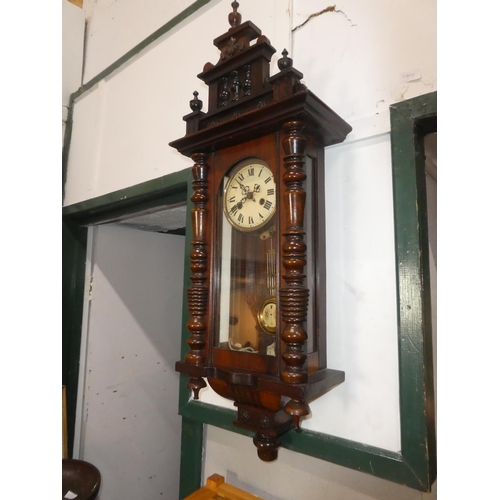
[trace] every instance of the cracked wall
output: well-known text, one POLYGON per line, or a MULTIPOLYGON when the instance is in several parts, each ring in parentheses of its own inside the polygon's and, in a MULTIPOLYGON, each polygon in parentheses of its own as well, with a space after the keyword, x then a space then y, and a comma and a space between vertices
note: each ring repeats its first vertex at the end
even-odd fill
POLYGON ((296 67, 306 75, 308 80, 315 82, 315 91, 345 119, 349 121, 386 111, 393 103, 437 90, 436 21, 436 0, 425 0, 421 2, 382 0, 375 2, 367 0, 344 0, 335 4, 329 4, 320 0, 295 0, 293 4, 293 56, 296 67))

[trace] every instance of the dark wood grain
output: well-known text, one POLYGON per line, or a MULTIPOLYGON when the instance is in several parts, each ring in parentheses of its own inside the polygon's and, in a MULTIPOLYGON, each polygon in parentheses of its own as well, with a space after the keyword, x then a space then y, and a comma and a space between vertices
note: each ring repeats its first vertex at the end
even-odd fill
POLYGON ((284 155, 284 169, 283 178, 286 189, 283 195, 283 205, 285 217, 285 225, 283 229, 284 244, 282 248, 281 261, 284 270, 283 274, 284 286, 280 287, 279 295, 281 306, 281 317, 284 324, 281 334, 281 339, 286 345, 282 358, 286 364, 281 373, 281 379, 289 384, 307 383, 307 373, 303 366, 307 357, 304 351, 304 345, 307 340, 307 333, 303 326, 307 318, 309 291, 305 284, 306 276, 303 271, 306 264, 306 245, 304 239, 304 214, 306 193, 301 185, 306 179, 304 168, 305 159, 304 154, 307 142, 306 138, 303 134, 304 124, 298 121, 292 121, 284 124, 285 136, 283 141, 284 155))
MULTIPOLYGON (((207 220, 208 216, 207 205, 209 200, 208 191, 208 179, 209 169, 206 162, 207 156, 202 153, 195 153, 192 158, 196 162, 192 168, 193 178, 193 193, 191 200, 195 207, 191 210, 193 234, 192 248, 190 256, 190 267, 192 274, 191 278, 192 284, 187 290, 190 318, 186 324, 191 333, 188 343, 190 350, 186 355, 186 363, 197 366, 204 365, 206 360, 205 349, 207 338, 207 317, 209 288, 207 283, 208 279, 207 271, 208 267, 207 236, 207 220)), ((199 390, 207 385, 202 377, 191 377, 188 383, 194 394, 194 398, 198 399, 199 390)))

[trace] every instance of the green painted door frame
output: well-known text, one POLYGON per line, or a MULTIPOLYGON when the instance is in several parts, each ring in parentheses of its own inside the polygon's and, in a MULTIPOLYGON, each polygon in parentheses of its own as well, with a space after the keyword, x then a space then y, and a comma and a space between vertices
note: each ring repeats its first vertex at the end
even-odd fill
MULTIPOLYGON (((68 407, 69 454, 72 456, 74 444, 73 439, 75 427, 82 321, 85 280, 87 226, 107 223, 146 210, 184 203, 190 204, 191 187, 191 170, 187 169, 172 174, 63 208, 62 212, 63 224, 63 325, 62 338, 63 384, 67 385, 68 407)), ((202 455, 203 423, 182 416, 181 470, 179 499, 200 487, 202 471, 202 455)), ((189 279, 189 268, 190 236, 186 233, 185 260, 186 264, 185 279, 189 279)), ((190 229, 190 210, 188 206, 186 230, 190 229)), ((185 303, 183 309, 183 324, 187 322, 187 311, 185 303)))
MULTIPOLYGON (((87 243, 87 226, 102 224, 123 218, 138 212, 180 204, 189 203, 191 173, 190 168, 79 203, 62 208, 63 230, 63 267, 62 271, 63 319, 62 344, 63 384, 67 386, 68 414, 69 456, 72 456, 74 445, 73 438, 75 429, 82 321, 85 286, 85 274, 87 243)), ((183 417, 182 424, 181 479, 188 477, 189 485, 180 487, 195 491, 200 485, 201 477, 203 424, 183 417)), ((189 264, 190 241, 187 237, 184 260, 189 264)), ((183 310, 183 321, 186 322, 187 311, 183 310)))

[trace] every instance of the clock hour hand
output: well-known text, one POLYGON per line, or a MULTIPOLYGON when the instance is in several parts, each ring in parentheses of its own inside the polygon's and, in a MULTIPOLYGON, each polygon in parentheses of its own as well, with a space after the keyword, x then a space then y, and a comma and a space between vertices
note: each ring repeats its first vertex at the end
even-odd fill
POLYGON ((247 194, 249 191, 249 186, 245 186, 240 182, 236 179, 236 181, 239 185, 241 187, 242 191, 243 194, 247 194))
POLYGON ((254 193, 259 193, 260 191, 260 185, 258 184, 254 184, 254 190, 250 192, 248 187, 246 187, 246 191, 244 191, 245 196, 244 197, 241 202, 242 203, 248 199, 250 199, 255 202, 256 200, 254 196, 254 193))

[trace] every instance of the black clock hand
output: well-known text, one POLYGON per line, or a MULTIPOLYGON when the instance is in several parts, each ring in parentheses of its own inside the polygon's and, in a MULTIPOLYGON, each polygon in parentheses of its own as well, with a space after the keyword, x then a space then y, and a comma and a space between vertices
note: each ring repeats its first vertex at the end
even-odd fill
POLYGON ((248 193, 249 189, 249 187, 247 186, 245 186, 236 179, 236 181, 240 186, 242 190, 243 194, 244 194, 248 193))

